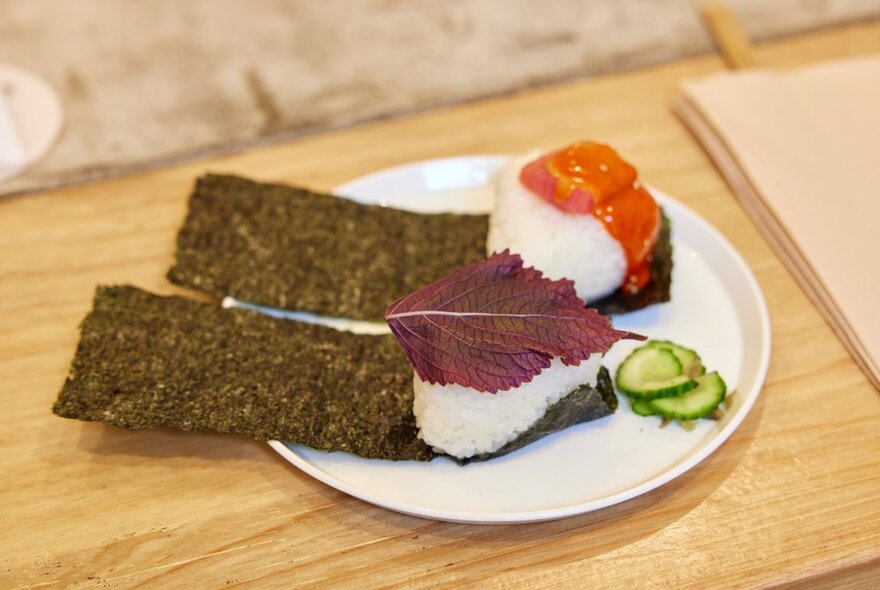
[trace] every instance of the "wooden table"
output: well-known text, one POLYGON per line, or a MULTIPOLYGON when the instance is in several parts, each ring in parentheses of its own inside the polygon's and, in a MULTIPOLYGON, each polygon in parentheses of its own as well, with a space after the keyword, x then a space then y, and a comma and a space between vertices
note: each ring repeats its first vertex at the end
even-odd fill
MULTIPOLYGON (((4 413, 0 433, 0 587, 213 587, 238 585, 320 587, 607 587, 765 587, 793 581, 856 587, 880 585, 880 399, 746 217, 709 160, 668 107, 680 79, 720 70, 720 59, 703 57, 646 70, 567 84, 302 139, 295 142, 113 180, 0 202, 0 383, 4 413), (772 360, 766 385, 753 411, 730 440, 692 471, 647 495, 598 512, 550 523, 487 527, 433 522, 390 512, 339 493, 289 466, 265 444, 220 436, 162 431, 136 432, 60 419, 49 412, 77 343, 77 324, 88 310, 96 283, 132 283, 156 292, 175 292, 164 278, 193 179, 206 170, 241 173, 261 180, 296 182, 324 190, 351 177, 401 162, 455 154, 516 152, 584 137, 600 138, 616 146, 639 167, 646 181, 677 197, 722 230, 751 265, 768 300, 773 326, 772 360)), ((759 47, 759 61, 773 67, 788 67, 823 59, 880 51, 880 22, 785 40, 759 47)))

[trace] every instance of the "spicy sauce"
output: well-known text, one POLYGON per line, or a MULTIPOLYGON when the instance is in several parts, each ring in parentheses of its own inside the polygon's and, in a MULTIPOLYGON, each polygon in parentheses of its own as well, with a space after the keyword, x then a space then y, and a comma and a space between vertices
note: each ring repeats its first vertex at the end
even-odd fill
POLYGON ((561 150, 542 157, 526 165, 521 172, 520 180, 526 187, 558 208, 570 214, 591 214, 601 221, 610 235, 622 245, 627 261, 627 273, 622 287, 626 293, 634 294, 650 282, 649 256, 656 242, 661 222, 659 207, 649 193, 636 182, 637 170, 624 160, 609 146, 592 142, 580 142, 561 150))

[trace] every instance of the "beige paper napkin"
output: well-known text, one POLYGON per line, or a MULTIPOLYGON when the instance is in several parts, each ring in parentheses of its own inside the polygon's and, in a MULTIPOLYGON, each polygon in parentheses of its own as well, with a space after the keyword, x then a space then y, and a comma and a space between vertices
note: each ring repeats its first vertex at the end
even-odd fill
POLYGON ((753 220, 792 272, 873 383, 880 390, 880 56, 822 64, 787 73, 748 71, 726 73, 684 83, 675 107, 718 165, 753 220))

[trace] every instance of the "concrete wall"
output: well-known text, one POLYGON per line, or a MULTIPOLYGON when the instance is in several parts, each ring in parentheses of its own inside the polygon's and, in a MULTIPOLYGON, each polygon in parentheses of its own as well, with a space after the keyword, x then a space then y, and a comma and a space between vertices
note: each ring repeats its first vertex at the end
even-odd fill
MULTIPOLYGON (((48 157, 24 175, 0 185, 0 194, 46 187, 302 133, 608 71, 631 68, 711 50, 710 40, 696 12, 697 0, 360 0, 232 0, 152 0, 143 3, 124 0, 0 0, 0 60, 26 67, 46 77, 62 95, 68 120, 62 139, 48 157)), ((880 0, 729 0, 751 37, 761 39, 822 26, 880 16, 880 0)))

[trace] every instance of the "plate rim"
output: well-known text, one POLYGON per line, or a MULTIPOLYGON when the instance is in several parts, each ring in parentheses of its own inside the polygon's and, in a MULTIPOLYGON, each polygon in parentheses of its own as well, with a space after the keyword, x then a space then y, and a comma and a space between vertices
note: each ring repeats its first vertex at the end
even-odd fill
MULTIPOLYGON (((753 388, 726 425, 701 447, 671 468, 648 480, 624 490, 604 497, 562 507, 516 512, 484 513, 486 512, 438 509, 387 499, 348 483, 322 470, 296 453, 282 441, 268 441, 269 445, 291 464, 321 482, 351 496, 384 508, 413 516, 450 522, 474 524, 511 524, 547 521, 596 511, 634 498, 660 487, 682 475, 703 461, 729 439, 750 412, 765 384, 772 349, 770 319, 766 301, 755 276, 743 257, 728 239, 715 227, 691 208, 662 191, 649 186, 649 190, 666 207, 678 209, 677 213, 688 217, 720 245, 747 281, 747 291, 753 295, 756 304, 763 348, 760 355, 753 388)), ((335 187, 334 191, 344 195, 352 185, 371 181, 409 169, 449 161, 489 160, 502 163, 513 156, 501 154, 471 154, 414 161, 375 171, 347 181, 335 187)))

